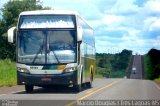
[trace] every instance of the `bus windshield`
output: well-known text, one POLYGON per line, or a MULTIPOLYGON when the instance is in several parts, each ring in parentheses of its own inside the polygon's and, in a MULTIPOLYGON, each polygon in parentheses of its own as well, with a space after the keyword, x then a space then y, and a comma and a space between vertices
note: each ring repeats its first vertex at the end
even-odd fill
POLYGON ((64 63, 68 63, 75 62, 76 60, 76 39, 75 30, 45 30, 32 30, 26 29, 28 30, 20 30, 18 33, 18 62, 22 63, 35 64, 43 64, 64 63))

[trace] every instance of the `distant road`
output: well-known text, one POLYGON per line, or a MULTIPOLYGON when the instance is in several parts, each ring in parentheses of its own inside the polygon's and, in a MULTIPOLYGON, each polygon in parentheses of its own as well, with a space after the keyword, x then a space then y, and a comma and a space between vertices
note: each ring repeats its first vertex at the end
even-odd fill
MULTIPOLYGON (((160 100, 160 88, 153 82, 148 80, 130 79, 95 79, 93 83, 93 88, 90 89, 84 88, 82 92, 78 93, 74 92, 71 88, 63 87, 59 87, 50 89, 36 88, 32 94, 27 94, 23 91, 19 91, 6 94, 0 95, 0 100, 23 100, 23 101, 19 103, 24 105, 22 106, 34 106, 50 106, 52 105, 50 104, 55 104, 51 106, 56 106, 66 105, 70 106, 73 105, 77 105, 77 100, 160 100), (50 101, 46 101, 47 100, 51 100, 50 101), (44 100, 46 100, 45 101, 41 101, 44 100), (27 101, 30 100, 32 101, 27 101)), ((20 89, 23 90, 24 90, 24 88, 20 89)), ((18 85, 17 88, 19 88, 18 85)), ((0 90, 2 89, 1 87, 0 90)))
POLYGON ((141 55, 134 55, 133 57, 133 61, 131 66, 130 67, 128 71, 131 71, 129 73, 131 74, 129 75, 131 79, 143 79, 144 74, 143 76, 144 73, 143 70, 144 72, 143 67, 143 62, 142 64, 143 60, 141 59, 143 59, 141 55), (134 67, 136 70, 133 70, 134 67))

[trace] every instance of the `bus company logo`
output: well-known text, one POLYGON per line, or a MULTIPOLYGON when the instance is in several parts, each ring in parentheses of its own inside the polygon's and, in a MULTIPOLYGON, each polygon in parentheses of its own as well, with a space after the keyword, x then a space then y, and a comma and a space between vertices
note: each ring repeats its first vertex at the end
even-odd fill
POLYGON ((44 71, 45 74, 47 74, 47 71, 44 71))

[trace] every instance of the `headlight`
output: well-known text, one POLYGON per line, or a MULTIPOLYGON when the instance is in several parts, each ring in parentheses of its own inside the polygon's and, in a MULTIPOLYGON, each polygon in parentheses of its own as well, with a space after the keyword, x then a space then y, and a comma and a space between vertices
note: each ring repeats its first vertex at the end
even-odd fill
POLYGON ((64 72, 72 72, 76 70, 78 68, 74 67, 72 67, 64 69, 64 72))
POLYGON ((72 72, 76 70, 77 70, 77 63, 71 63, 67 64, 64 70, 64 72, 72 72))
POLYGON ((24 68, 19 68, 18 66, 17 70, 20 72, 26 73, 30 73, 28 69, 24 68))

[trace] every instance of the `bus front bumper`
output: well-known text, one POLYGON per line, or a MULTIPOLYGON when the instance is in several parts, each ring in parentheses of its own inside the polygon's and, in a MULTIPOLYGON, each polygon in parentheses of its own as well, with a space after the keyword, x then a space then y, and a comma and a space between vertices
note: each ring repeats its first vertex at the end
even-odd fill
POLYGON ((38 86, 51 85, 68 85, 77 84, 77 71, 69 72, 71 73, 55 74, 48 75, 42 74, 30 74, 24 73, 17 71, 17 81, 18 85, 25 85, 23 84, 32 85, 38 86))

